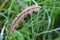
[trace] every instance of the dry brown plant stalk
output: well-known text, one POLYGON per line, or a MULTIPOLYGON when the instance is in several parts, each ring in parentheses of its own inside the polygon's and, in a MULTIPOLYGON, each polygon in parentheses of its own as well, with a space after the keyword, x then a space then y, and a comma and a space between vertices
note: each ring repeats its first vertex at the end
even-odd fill
POLYGON ((10 35, 14 30, 19 21, 21 21, 22 17, 23 19, 25 15, 29 14, 34 11, 38 10, 38 9, 42 7, 38 6, 34 5, 36 6, 29 7, 27 8, 17 15, 17 16, 13 21, 10 28, 9 33, 10 35))

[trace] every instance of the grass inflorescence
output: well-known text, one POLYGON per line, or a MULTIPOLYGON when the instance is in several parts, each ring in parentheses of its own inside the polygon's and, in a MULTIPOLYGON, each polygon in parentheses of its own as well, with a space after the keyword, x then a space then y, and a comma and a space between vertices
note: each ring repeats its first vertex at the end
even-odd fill
POLYGON ((0 40, 60 40, 60 1, 58 0, 0 0, 0 40), (35 9, 38 9, 35 7, 39 7, 41 6, 41 8, 40 9, 38 8, 39 10, 35 11, 35 9), (32 6, 35 5, 37 6, 32 6), (8 34, 11 33, 10 35, 8 34), (27 10, 24 10, 25 9, 27 10))

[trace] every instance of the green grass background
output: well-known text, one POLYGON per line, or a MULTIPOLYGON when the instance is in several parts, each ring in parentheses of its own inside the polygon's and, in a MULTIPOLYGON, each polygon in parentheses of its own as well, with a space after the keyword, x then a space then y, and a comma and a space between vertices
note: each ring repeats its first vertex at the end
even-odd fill
POLYGON ((60 0, 0 0, 0 40, 60 40, 60 0), (23 10, 27 8, 28 6, 32 6, 33 5, 37 5, 41 6, 41 10, 40 8, 39 10, 35 12, 35 11, 30 14, 31 15, 26 15, 24 19, 25 20, 23 20, 18 24, 17 25, 14 31, 11 35, 8 34, 10 26, 17 14, 18 14, 23 10))

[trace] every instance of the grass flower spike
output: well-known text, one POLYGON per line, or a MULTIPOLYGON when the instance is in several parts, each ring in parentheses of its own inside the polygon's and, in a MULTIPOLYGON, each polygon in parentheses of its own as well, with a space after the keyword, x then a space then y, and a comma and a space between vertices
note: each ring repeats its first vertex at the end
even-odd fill
POLYGON ((42 7, 39 6, 32 6, 27 8, 17 15, 17 16, 13 21, 10 27, 9 33, 11 34, 14 30, 19 21, 21 21, 22 17, 23 19, 25 15, 29 14, 34 11, 38 10, 38 9, 42 7))

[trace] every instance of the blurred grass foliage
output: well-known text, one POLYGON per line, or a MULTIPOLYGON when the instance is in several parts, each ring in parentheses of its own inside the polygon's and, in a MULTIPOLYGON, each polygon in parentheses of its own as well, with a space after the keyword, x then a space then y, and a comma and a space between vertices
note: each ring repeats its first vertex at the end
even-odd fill
POLYGON ((60 0, 0 0, 0 40, 60 40, 60 0), (12 22, 16 16, 18 14, 23 10, 27 8, 28 6, 32 6, 33 5, 38 5, 42 7, 42 8, 35 12, 35 11, 30 14, 31 15, 26 15, 24 19, 25 20, 23 20, 17 25, 15 30, 14 31, 11 35, 8 34, 10 26, 12 22))

